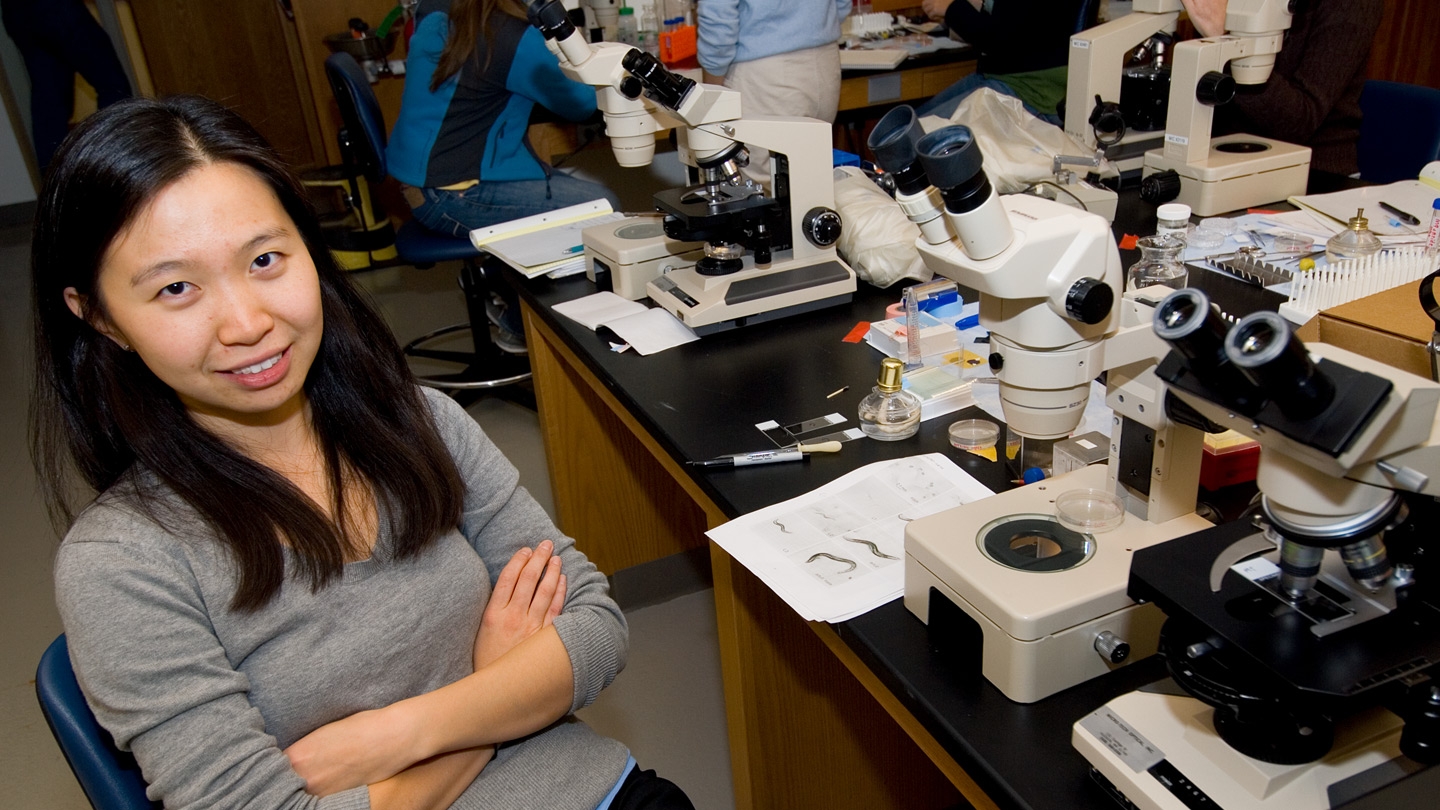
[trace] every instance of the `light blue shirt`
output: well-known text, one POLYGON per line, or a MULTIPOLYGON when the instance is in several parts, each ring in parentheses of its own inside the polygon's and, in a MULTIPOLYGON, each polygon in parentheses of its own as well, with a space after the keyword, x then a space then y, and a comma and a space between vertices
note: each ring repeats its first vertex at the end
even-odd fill
POLYGON ((850 12, 851 0, 704 0, 698 4, 698 61, 708 73, 723 76, 732 64, 833 43, 839 40, 841 20, 850 12))

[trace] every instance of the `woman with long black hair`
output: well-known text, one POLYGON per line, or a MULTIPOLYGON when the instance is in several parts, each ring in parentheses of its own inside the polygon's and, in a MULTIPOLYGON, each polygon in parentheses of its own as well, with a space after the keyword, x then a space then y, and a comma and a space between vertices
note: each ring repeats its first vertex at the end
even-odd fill
POLYGON ((139 762, 152 796, 170 807, 570 807, 690 807, 678 788, 637 769, 622 743, 599 737, 569 714, 593 700, 625 664, 626 624, 601 575, 518 484, 517 472, 453 401, 416 387, 386 326, 333 262, 298 183, 259 136, 233 112, 200 98, 122 101, 86 120, 61 147, 42 191, 32 250, 36 340, 33 455, 55 515, 70 526, 55 563, 57 596, 77 677, 98 719, 139 762), (79 510, 80 484, 100 494, 79 510))

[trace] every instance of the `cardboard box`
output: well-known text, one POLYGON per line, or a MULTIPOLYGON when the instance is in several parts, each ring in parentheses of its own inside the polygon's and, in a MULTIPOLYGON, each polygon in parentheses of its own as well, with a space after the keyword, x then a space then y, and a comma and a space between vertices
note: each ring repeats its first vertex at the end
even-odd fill
POLYGON ((1303 340, 1315 340, 1337 346, 1428 379, 1431 375, 1431 361, 1426 347, 1436 329, 1436 325, 1424 311, 1419 302, 1418 293, 1420 281, 1407 284, 1323 311, 1299 332, 1303 340))

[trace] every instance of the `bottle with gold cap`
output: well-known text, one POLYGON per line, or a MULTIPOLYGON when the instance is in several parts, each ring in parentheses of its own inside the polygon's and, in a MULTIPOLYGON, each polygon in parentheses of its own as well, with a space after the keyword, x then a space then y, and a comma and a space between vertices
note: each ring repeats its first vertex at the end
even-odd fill
POLYGON ((1368 227, 1368 219, 1363 216, 1363 208, 1357 210, 1356 216, 1350 219, 1346 230, 1341 231, 1326 242, 1326 259, 1332 263, 1350 259, 1358 259, 1373 255, 1381 250, 1382 246, 1380 240, 1368 227))
POLYGON ((909 438, 918 432, 921 414, 921 401, 916 395, 902 389, 903 365, 899 359, 886 357, 882 362, 877 385, 859 404, 858 415, 861 429, 868 437, 884 441, 891 441, 909 438))

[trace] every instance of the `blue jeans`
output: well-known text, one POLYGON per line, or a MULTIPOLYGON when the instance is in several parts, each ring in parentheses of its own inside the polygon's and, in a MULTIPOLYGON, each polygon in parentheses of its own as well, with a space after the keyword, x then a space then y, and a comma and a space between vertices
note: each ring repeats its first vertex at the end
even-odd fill
MULTIPOLYGON (((575 178, 552 169, 549 177, 542 180, 480 182, 462 191, 421 187, 423 202, 413 209, 416 220, 430 230, 458 237, 466 237, 471 230, 603 198, 608 199, 613 209, 619 209, 619 199, 604 186, 575 178)), ((491 284, 491 290, 501 296, 506 305, 500 315, 500 328, 517 335, 524 334, 517 293, 505 283, 491 284)))
MULTIPOLYGON (((961 102, 972 93, 983 87, 991 89, 1001 94, 1018 98, 1014 90, 1005 82, 979 73, 975 73, 961 79, 937 94, 916 110, 917 116, 934 115, 949 119, 961 102)), ((1042 113, 1028 103, 1024 103, 1024 108, 1034 116, 1054 125, 1063 127, 1063 122, 1057 115, 1042 113)))
POLYGON ((420 223, 431 230, 463 238, 472 230, 601 198, 608 199, 613 208, 619 208, 618 198, 603 186, 552 170, 551 176, 546 179, 515 181, 483 181, 462 191, 453 191, 436 188, 421 188, 424 202, 414 209, 414 215, 420 223))

